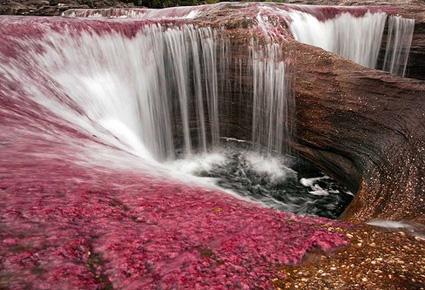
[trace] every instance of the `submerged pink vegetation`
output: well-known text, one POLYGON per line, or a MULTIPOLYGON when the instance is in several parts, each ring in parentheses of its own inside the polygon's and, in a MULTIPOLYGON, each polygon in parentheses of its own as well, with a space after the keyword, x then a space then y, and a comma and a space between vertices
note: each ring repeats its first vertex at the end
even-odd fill
MULTIPOLYGON (((276 211, 238 200, 220 192, 182 183, 138 167, 105 166, 109 161, 97 163, 91 159, 102 159, 103 150, 130 155, 103 144, 93 136, 72 126, 34 101, 25 82, 31 79, 39 86, 32 89, 47 99, 66 101, 66 96, 58 86, 20 57, 20 42, 13 42, 18 36, 4 37, 0 37, 0 46, 8 44, 0 53, 0 143, 0 288, 25 289, 95 289, 111 287, 129 289, 224 289, 270 288, 280 266, 299 262, 308 251, 316 247, 328 250, 347 244, 346 239, 340 234, 327 231, 324 225, 336 223, 325 219, 301 217, 276 211)), ((132 156, 132 162, 144 162, 132 156)))
MULTIPOLYGON (((222 193, 163 181, 136 173, 104 171, 97 169, 80 168, 59 160, 34 159, 30 160, 15 160, 15 165, 8 164, 9 175, 2 172, 0 211, 1 218, 0 249, 1 262, 0 275, 0 285, 12 288, 94 289, 111 285, 118 288, 134 289, 153 288, 163 289, 178 288, 268 288, 280 265, 298 263, 306 252, 315 247, 326 250, 346 244, 345 239, 338 234, 329 232, 319 225, 330 222, 324 219, 304 218, 263 208, 231 198, 222 193)), ((1 150, 2 163, 9 158, 1 150)))
MULTIPOLYGON (((48 114, 44 118, 39 114, 30 115, 27 110, 36 107, 10 99, 2 103, 1 118, 0 183, 0 284, 2 288, 25 289, 95 289, 112 287, 123 289, 201 289, 224 289, 269 288, 281 265, 298 263, 309 249, 316 248, 327 250, 347 244, 346 239, 340 234, 328 232, 323 225, 336 223, 325 219, 301 217, 264 208, 232 198, 224 193, 188 185, 137 169, 115 169, 82 162, 77 147, 53 141, 46 130, 89 145, 94 142, 48 114), (21 106, 19 113, 14 108, 21 106)), ((8 97, 1 95, 3 101, 8 97)))

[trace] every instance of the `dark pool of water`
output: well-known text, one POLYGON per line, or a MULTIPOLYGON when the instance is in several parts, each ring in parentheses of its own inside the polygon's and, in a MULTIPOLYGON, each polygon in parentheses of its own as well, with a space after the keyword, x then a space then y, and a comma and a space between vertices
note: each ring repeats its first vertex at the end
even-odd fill
POLYGON ((213 164, 210 168, 196 171, 194 175, 205 177, 214 178, 216 184, 225 189, 230 190, 244 197, 262 202, 268 206, 281 210, 307 215, 313 215, 330 218, 338 218, 353 198, 353 194, 345 187, 326 175, 309 162, 298 157, 284 156, 277 157, 251 151, 242 144, 236 144, 229 141, 223 152, 226 161, 213 164))

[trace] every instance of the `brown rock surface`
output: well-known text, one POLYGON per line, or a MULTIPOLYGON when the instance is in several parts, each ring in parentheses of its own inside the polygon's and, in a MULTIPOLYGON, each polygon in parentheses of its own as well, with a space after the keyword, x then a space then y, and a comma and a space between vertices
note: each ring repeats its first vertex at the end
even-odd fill
MULTIPOLYGON (((351 241, 351 245, 330 255, 319 253, 311 255, 301 265, 283 268, 284 280, 274 279, 276 288, 287 289, 425 289, 425 242, 423 237, 424 231, 412 233, 405 229, 391 231, 365 225, 360 223, 374 218, 398 220, 408 220, 419 223, 420 229, 425 222, 425 81, 392 76, 384 72, 365 68, 322 50, 286 39, 281 48, 292 60, 293 81, 296 98, 296 132, 292 147, 300 154, 311 160, 332 175, 337 177, 358 192, 353 202, 344 214, 344 218, 354 222, 361 222, 348 230, 337 228, 327 230, 344 232, 351 241)), ((251 121, 250 117, 252 77, 249 72, 248 55, 248 43, 252 33, 249 27, 237 24, 240 11, 233 11, 227 16, 232 24, 227 26, 228 37, 232 44, 232 62, 247 65, 240 71, 236 69, 229 75, 229 82, 234 84, 223 97, 243 105, 231 112, 222 120, 230 135, 240 138, 249 138, 251 121)), ((419 63, 413 49, 411 60, 419 63)), ((424 69, 419 76, 423 78, 424 69)))
POLYGON ((360 189, 355 199, 346 212, 345 217, 360 221, 374 217, 398 219, 419 219, 423 221, 425 211, 424 204, 425 172, 424 147, 425 133, 424 126, 425 102, 423 98, 425 82, 391 76, 382 72, 365 68, 319 50, 292 42, 295 53, 295 87, 297 107, 297 143, 294 147, 352 186, 360 189))
POLYGON ((277 279, 273 282, 277 289, 409 289, 425 289, 425 241, 423 236, 412 234, 404 230, 388 231, 368 226, 356 226, 348 231, 329 226, 328 230, 334 232, 344 232, 351 242, 349 246, 330 254, 326 254, 319 252, 309 255, 301 265, 287 266, 282 269, 285 277, 282 281, 277 279))
MULTIPOLYGON (((357 195, 345 213, 344 218, 354 221, 360 222, 375 218, 399 220, 409 220, 425 223, 425 117, 425 81, 393 76, 385 72, 366 68, 320 49, 299 43, 287 37, 282 44, 282 51, 291 58, 296 107, 296 131, 294 140, 291 146, 297 152, 312 161, 330 174, 347 184, 357 195)), ((253 34, 252 23, 240 17, 243 13, 242 9, 219 12, 227 18, 221 18, 211 15, 208 19, 221 19, 220 24, 212 20, 212 25, 223 25, 231 44, 231 64, 243 63, 244 67, 240 72, 234 66, 228 80, 232 84, 223 95, 222 104, 228 100, 242 105, 224 115, 222 120, 227 136, 250 140, 251 128, 252 96, 252 77, 249 66, 249 51, 250 39, 253 34)), ((282 24, 283 36, 286 29, 282 24)))

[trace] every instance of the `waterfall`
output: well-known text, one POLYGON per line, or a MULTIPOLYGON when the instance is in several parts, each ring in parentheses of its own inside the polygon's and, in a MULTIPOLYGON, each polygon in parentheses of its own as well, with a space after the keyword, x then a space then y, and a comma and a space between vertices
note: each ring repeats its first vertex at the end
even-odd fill
POLYGON ((342 56, 364 66, 371 68, 375 68, 381 45, 381 41, 385 25, 386 17, 386 13, 373 13, 367 12, 363 17, 358 17, 346 12, 339 15, 334 18, 323 21, 321 21, 314 16, 310 14, 302 12, 291 12, 290 15, 292 21, 290 29, 295 39, 300 42, 319 47, 342 56))
MULTIPOLYGON (((103 34, 88 30, 76 35, 66 30, 60 33, 49 30, 45 39, 34 43, 28 40, 23 41, 28 47, 30 56, 41 71, 46 72, 53 81, 63 88, 65 92, 96 128, 92 134, 98 136, 105 136, 98 131, 106 131, 115 138, 119 140, 120 146, 136 154, 146 156, 142 151, 148 150, 155 160, 174 159, 176 149, 181 148, 186 156, 193 153, 195 145, 201 151, 207 151, 207 144, 217 144, 219 137, 217 55, 219 38, 211 28, 196 28, 191 25, 170 28, 159 25, 144 26, 134 37, 128 37, 118 32, 103 34), (39 53, 38 45, 42 47, 43 53, 39 53)), ((43 97, 39 101, 62 116, 65 104, 55 103, 43 97)), ((68 121, 78 123, 81 116, 75 116, 68 121)))
POLYGON ((415 19, 407 19, 400 16, 390 16, 388 20, 388 32, 386 49, 383 67, 383 70, 387 71, 393 74, 403 76, 405 75, 407 63, 414 31, 415 19))
POLYGON ((252 140, 257 147, 266 147, 268 152, 283 153, 288 151, 287 142, 291 135, 290 115, 293 110, 294 102, 289 81, 289 77, 279 44, 268 44, 263 47, 256 45, 251 45, 251 53, 253 77, 253 95, 252 140))
MULTIPOLYGON (((295 39, 300 42, 319 47, 325 50, 335 53, 364 66, 371 68, 377 68, 377 62, 381 47, 382 40, 387 18, 387 14, 383 12, 372 13, 368 11, 362 16, 358 16, 345 12, 340 14, 333 18, 322 21, 312 14, 296 11, 289 13, 291 21, 290 29, 295 39)), ((414 20, 410 19, 406 19, 399 16, 388 16, 388 33, 383 70, 387 71, 395 75, 404 76, 412 39, 414 27, 414 20)))
MULTIPOLYGON (((231 62, 229 48, 219 30, 180 24, 171 28, 166 24, 133 22, 141 27, 126 29, 126 24, 107 32, 96 32, 97 21, 86 21, 76 32, 68 31, 72 25, 60 32, 53 29, 45 33, 44 39, 22 39, 23 45, 27 47, 29 61, 52 80, 74 103, 85 119, 84 129, 100 139, 138 155, 158 160, 174 159, 180 148, 185 156, 198 151, 204 152, 220 144, 220 117, 229 116, 226 120, 232 121, 233 105, 249 104, 243 100, 247 96, 230 94, 233 89, 241 91, 243 65, 249 67, 252 80, 252 113, 246 119, 252 118, 251 137, 254 145, 275 153, 287 153, 293 129, 290 116, 294 111, 294 97, 292 93, 289 68, 279 48, 280 44, 269 42, 265 44, 250 43, 250 63, 231 62), (239 87, 235 89, 226 73, 239 72, 239 87)), ((372 67, 376 65, 387 15, 381 12, 375 13, 367 12, 358 18, 346 12, 322 22, 310 13, 291 10, 289 14, 292 20, 290 27, 295 39, 333 51, 366 66, 372 67)), ((383 67, 394 73, 404 72, 411 37, 402 37, 404 30, 411 34, 413 22, 398 17, 389 17, 387 52, 383 67)), ((54 103, 40 95, 37 100, 62 117, 67 104, 54 103)), ((81 125, 81 117, 75 114, 66 120, 81 125)), ((126 22, 107 21, 109 25, 126 22)), ((245 113, 240 111, 237 116, 245 113)))
POLYGON ((230 42, 220 35, 220 30, 184 25, 170 27, 166 24, 134 22, 130 25, 125 22, 109 22, 109 26, 102 26, 96 21, 85 21, 76 26, 65 21, 59 32, 55 27, 36 22, 32 23, 35 28, 44 32, 39 38, 24 38, 17 40, 24 53, 19 54, 22 59, 16 68, 4 68, 8 72, 19 69, 16 78, 20 80, 27 70, 47 80, 39 83, 33 75, 23 82, 32 99, 83 132, 103 143, 144 158, 160 161, 169 160, 199 152, 205 152, 220 145, 220 137, 225 137, 220 131, 221 117, 233 122, 233 111, 239 111, 238 116, 244 114, 240 107, 252 104, 252 115, 243 116, 248 125, 252 116, 252 141, 256 146, 266 148, 268 152, 287 153, 287 139, 292 135, 289 121, 293 103, 287 70, 279 44, 251 44, 251 61, 232 63, 230 42), (249 103, 250 98, 240 93, 232 94, 233 90, 242 91, 242 71, 246 72, 248 81, 247 87, 252 86, 253 104, 249 103), (231 81, 231 73, 238 70, 239 83, 236 88, 231 81))

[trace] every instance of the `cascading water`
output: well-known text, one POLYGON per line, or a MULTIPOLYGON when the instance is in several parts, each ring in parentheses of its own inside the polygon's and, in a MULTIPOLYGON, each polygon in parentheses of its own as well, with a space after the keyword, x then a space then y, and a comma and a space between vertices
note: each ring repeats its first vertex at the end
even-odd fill
POLYGON ((177 19, 191 19, 196 17, 202 10, 206 6, 199 6, 195 7, 187 6, 182 6, 178 7, 174 7, 166 9, 158 9, 136 8, 119 8, 97 9, 70 9, 63 12, 62 15, 68 17, 78 17, 101 18, 107 17, 110 18, 127 18, 150 19, 170 18, 177 19))
POLYGON ((386 49, 383 67, 383 70, 387 71, 393 74, 404 76, 406 71, 406 67, 409 55, 414 29, 415 22, 414 19, 407 19, 400 16, 390 16, 388 20, 388 33, 386 49))
MULTIPOLYGON (((154 24, 143 24, 135 30, 119 27, 105 33, 95 22, 87 22, 83 28, 76 29, 71 25, 66 25, 58 32, 54 29, 40 25, 46 36, 40 39, 22 38, 18 43, 26 52, 17 66, 12 68, 5 65, 4 72, 17 80, 31 66, 35 74, 40 74, 48 81, 40 84, 33 75, 27 79, 25 89, 33 100, 101 142, 154 162, 188 157, 195 152, 206 152, 220 144, 219 109, 240 104, 218 104, 219 96, 229 89, 227 74, 229 70, 229 44, 220 38, 215 30, 184 25, 171 28, 166 25, 154 24), (46 91, 46 83, 51 85, 52 93, 46 91), (184 154, 177 153, 181 149, 184 154)), ((276 154, 286 154, 286 139, 290 137, 289 112, 293 110, 288 77, 283 57, 277 44, 255 45, 252 40, 250 62, 245 63, 250 67, 253 88, 252 119, 252 140, 257 149, 276 154)), ((273 202, 267 202, 268 206, 274 206, 273 202)), ((291 206, 283 208, 291 210, 291 206)))
MULTIPOLYGON (((36 65, 67 92, 67 94, 87 118, 107 131, 137 154, 146 157, 146 150, 157 160, 174 158, 176 148, 175 139, 183 139, 182 149, 187 156, 194 151, 193 140, 199 143, 198 149, 206 152, 208 144, 217 144, 219 136, 218 116, 217 43, 216 33, 207 27, 198 29, 186 24, 181 27, 169 28, 157 24, 145 27, 131 39, 116 32, 105 35, 100 35, 93 31, 83 31, 77 38, 70 32, 59 33, 51 31, 43 42, 25 42, 36 65), (195 137, 191 132, 191 127, 196 127, 197 133, 195 137), (37 50, 38 45, 42 48, 44 54, 39 54, 37 50)), ((41 101, 59 114, 58 110, 68 111, 63 104, 41 101)))
MULTIPOLYGON (((396 75, 404 76, 414 29, 414 20, 387 14, 394 12, 383 9, 360 7, 330 7, 323 9, 318 6, 293 5, 278 5, 270 3, 257 4, 260 11, 256 17, 259 27, 266 33, 270 33, 274 28, 276 24, 268 21, 276 16, 288 22, 290 30, 294 38, 301 42, 319 47, 342 56, 366 67, 381 69, 381 64, 378 60, 385 30, 386 23, 388 22, 388 32, 385 62, 382 69, 396 75)), ((194 19, 214 10, 233 5, 243 8, 246 4, 237 3, 233 4, 227 3, 219 3, 211 6, 202 5, 195 8, 179 7, 159 10, 145 9, 99 9, 95 10, 79 9, 66 11, 63 15, 71 17, 90 17, 94 18, 103 17, 148 19, 153 18, 194 19)))
POLYGON ((287 153, 288 149, 287 143, 291 136, 290 116, 294 109, 294 101, 292 96, 289 75, 280 48, 278 44, 269 44, 263 47, 251 44, 251 53, 253 77, 253 101, 252 105, 253 109, 252 126, 252 141, 258 148, 265 147, 269 153, 273 152, 278 154, 287 153))
POLYGON ((399 16, 389 16, 383 12, 373 12, 367 11, 361 17, 347 12, 342 13, 332 18, 325 20, 320 20, 313 14, 298 11, 294 11, 289 13, 291 21, 290 29, 294 37, 297 41, 319 47, 331 52, 333 52, 364 66, 371 68, 377 68, 377 61, 381 48, 381 44, 387 19, 388 17, 388 30, 387 43, 383 68, 384 70, 397 75, 404 76, 414 29, 414 20, 410 19, 406 19, 399 16))
MULTIPOLYGON (((66 103, 56 102, 39 95, 37 101, 58 115, 69 115, 68 122, 80 124, 81 118, 75 111, 76 106, 89 124, 83 127, 99 139, 144 158, 159 161, 169 160, 164 165, 176 168, 172 161, 178 157, 177 165, 205 157, 206 152, 220 145, 220 114, 229 114, 231 107, 242 104, 230 102, 219 104, 219 94, 226 94, 231 87, 227 75, 230 70, 229 43, 220 37, 218 32, 210 28, 197 28, 191 25, 183 25, 171 28, 164 24, 146 24, 130 37, 118 31, 103 33, 94 28, 84 29, 76 33, 68 28, 61 32, 49 31, 45 39, 33 41, 24 39, 21 44, 26 47, 32 63, 60 88, 64 90, 74 106, 68 107, 66 103), (190 156, 201 151, 201 156, 190 156), (177 153, 181 149, 183 154, 177 153)), ((252 143, 257 151, 266 152, 271 159, 264 159, 263 166, 274 165, 277 161, 271 155, 287 154, 292 131, 291 115, 294 111, 294 101, 291 89, 289 69, 279 45, 269 39, 261 45, 252 40, 250 47, 250 61, 245 63, 252 79, 252 143)), ((247 168, 242 164, 234 166, 230 153, 225 153, 226 165, 222 168, 213 167, 208 175, 216 176, 218 184, 243 196, 247 196, 268 206, 304 214, 316 214, 332 217, 339 215, 339 194, 346 196, 343 190, 325 192, 330 199, 320 198, 313 190, 311 194, 299 181, 306 175, 281 175, 279 181, 271 183, 274 188, 269 188, 258 180, 268 180, 268 174, 247 168), (244 177, 231 173, 234 169, 238 172, 255 172, 244 177), (238 185, 252 183, 251 189, 243 189, 238 185), (223 176, 222 172, 234 179, 219 181, 223 176), (329 209, 325 210, 319 200, 326 201, 329 209)), ((280 161, 278 166, 286 168, 285 161, 280 161)), ((321 172, 316 172, 311 178, 320 177, 321 172)), ((235 65, 242 72, 242 62, 235 65)), ((235 159, 244 163, 243 157, 235 159)))
POLYGON ((292 22, 290 28, 292 33, 297 41, 319 47, 331 52, 333 52, 364 66, 375 68, 380 48, 387 15, 384 13, 373 13, 367 12, 363 17, 357 17, 349 13, 342 13, 334 18, 323 21, 318 20, 314 15, 302 12, 292 12, 290 15, 292 22))
MULTIPOLYGON (((337 218, 352 195, 315 168, 304 166, 305 160, 286 160, 287 156, 277 157, 270 153, 284 153, 293 129, 290 120, 294 108, 289 64, 273 41, 251 46, 251 58, 233 58, 227 42, 222 39, 219 30, 182 24, 182 20, 194 17, 199 9, 176 9, 178 21, 124 20, 17 17, 0 17, 0 151, 1 233, 0 254, 2 262, 0 269, 1 285, 10 288, 59 289, 116 288, 139 289, 247 288, 272 289, 283 265, 298 263, 308 250, 317 247, 325 250, 345 245, 344 224, 321 219, 298 216, 250 204, 231 198, 215 188, 201 186, 186 175, 181 178, 181 168, 170 170, 179 157, 196 159, 195 151, 202 151, 200 176, 204 176, 225 188, 262 202, 265 206, 305 214, 337 218), (219 144, 231 109, 225 115, 221 109, 245 104, 249 109, 239 113, 252 123, 252 142, 269 154, 253 153, 251 143, 239 140, 221 155, 214 151, 211 159, 206 152, 219 144), (227 98, 233 88, 237 88, 240 94, 227 98), (111 161, 128 162, 121 167, 111 161)), ((163 16, 169 12, 143 11, 133 14, 163 16)), ((121 11, 114 16, 120 17, 127 12, 121 11)))

